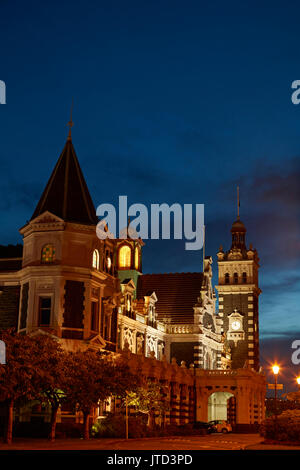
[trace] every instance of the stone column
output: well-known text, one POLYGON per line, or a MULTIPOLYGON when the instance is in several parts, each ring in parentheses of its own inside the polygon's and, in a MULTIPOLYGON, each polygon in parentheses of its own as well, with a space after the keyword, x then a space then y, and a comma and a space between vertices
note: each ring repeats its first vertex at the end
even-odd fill
POLYGON ((249 396, 249 390, 244 386, 239 386, 237 392, 237 401, 236 405, 237 419, 237 424, 249 424, 250 421, 249 410, 250 401, 249 396))
POLYGON ((208 420, 208 391, 203 388, 199 387, 196 386, 196 421, 202 421, 207 422, 208 420))
POLYGON ((171 382, 171 409, 171 413, 170 418, 171 424, 175 424, 179 425, 180 423, 180 393, 179 384, 176 382, 171 382))
POLYGON ((187 385, 185 384, 181 384, 180 387, 180 424, 187 424, 188 422, 188 410, 189 412, 188 403, 188 397, 187 392, 188 394, 187 385))

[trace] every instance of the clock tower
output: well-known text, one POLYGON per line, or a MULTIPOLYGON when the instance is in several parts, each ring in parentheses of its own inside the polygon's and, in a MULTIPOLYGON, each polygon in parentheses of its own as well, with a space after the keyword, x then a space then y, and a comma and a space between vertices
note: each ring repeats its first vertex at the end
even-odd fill
POLYGON ((259 333, 258 310, 258 300, 260 291, 258 284, 258 279, 259 259, 256 249, 252 249, 252 243, 247 249, 246 242, 246 229, 238 214, 237 220, 233 224, 231 229, 232 241, 231 247, 229 251, 223 251, 222 246, 217 254, 218 260, 218 284, 216 288, 218 292, 219 300, 219 315, 223 320, 223 331, 225 344, 231 349, 232 369, 243 368, 246 363, 255 370, 259 370, 259 333))

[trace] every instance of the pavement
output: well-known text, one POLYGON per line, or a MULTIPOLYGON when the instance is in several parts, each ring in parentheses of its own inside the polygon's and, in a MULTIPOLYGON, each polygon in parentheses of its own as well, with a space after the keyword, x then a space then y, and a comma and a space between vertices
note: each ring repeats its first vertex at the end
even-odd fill
POLYGON ((262 444, 263 438, 257 434, 235 434, 212 434, 204 436, 177 436, 160 438, 124 439, 91 439, 88 441, 81 439, 59 439, 53 443, 45 439, 21 439, 16 438, 11 445, 0 443, 0 450, 101 450, 181 450, 185 451, 192 450, 300 450, 300 447, 295 446, 268 445, 262 444))

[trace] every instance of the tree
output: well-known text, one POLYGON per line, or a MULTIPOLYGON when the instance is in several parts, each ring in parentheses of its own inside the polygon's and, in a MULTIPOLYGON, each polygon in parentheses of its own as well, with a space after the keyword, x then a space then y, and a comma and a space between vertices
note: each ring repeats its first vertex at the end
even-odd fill
POLYGON ((59 407, 67 398, 66 394, 63 389, 65 380, 66 370, 66 357, 67 353, 63 350, 57 341, 48 336, 43 335, 35 337, 36 344, 35 345, 37 357, 35 363, 39 373, 36 378, 37 382, 37 388, 40 392, 39 399, 42 402, 48 402, 51 406, 51 416, 49 437, 52 442, 55 440, 57 415, 59 407))
POLYGON ((68 353, 66 360, 66 372, 64 386, 64 390, 67 396, 68 401, 78 410, 82 411, 84 422, 84 438, 89 440, 89 420, 92 409, 97 407, 99 401, 103 401, 112 395, 123 397, 126 395, 126 390, 130 390, 139 383, 139 378, 135 375, 131 373, 128 367, 122 359, 114 359, 102 352, 96 352, 91 350, 68 353))
POLYGON ((166 412, 169 408, 169 405, 165 398, 167 395, 168 391, 166 386, 160 383, 155 382, 148 380, 144 385, 139 387, 136 391, 132 391, 128 393, 128 406, 134 406, 140 412, 148 414, 148 424, 151 429, 155 423, 155 416, 159 416, 161 423, 166 412))
POLYGON ((117 398, 125 398, 128 393, 136 391, 141 384, 142 384, 142 380, 141 376, 131 372, 126 360, 128 356, 124 355, 119 355, 116 357, 112 357, 114 356, 107 357, 107 363, 108 367, 107 370, 110 375, 110 378, 108 386, 110 391, 110 394, 115 396, 117 398))
POLYGON ((110 392, 108 386, 109 371, 107 369, 107 362, 101 354, 92 350, 69 352, 66 358, 66 373, 64 390, 66 393, 68 400, 78 411, 82 411, 84 422, 84 439, 89 439, 89 420, 92 409, 98 405, 99 400, 104 400, 109 396, 110 392))
POLYGON ((7 407, 8 415, 6 432, 4 438, 6 443, 11 444, 12 440, 13 420, 13 415, 14 405, 17 400, 24 399, 32 399, 37 397, 39 391, 37 387, 38 380, 37 379, 38 371, 35 362, 37 356, 36 341, 29 336, 16 333, 12 330, 6 330, 0 334, 0 339, 5 342, 6 348, 6 364, 0 364, 0 401, 5 402, 7 407))

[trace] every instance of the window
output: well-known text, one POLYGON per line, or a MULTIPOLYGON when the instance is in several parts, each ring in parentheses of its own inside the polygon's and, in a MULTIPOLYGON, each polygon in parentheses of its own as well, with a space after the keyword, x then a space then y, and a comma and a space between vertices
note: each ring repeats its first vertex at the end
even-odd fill
POLYGON ((39 326, 48 326, 50 325, 51 307, 51 298, 49 297, 41 297, 39 303, 39 326))
POLYGON ((93 260, 92 264, 93 268, 97 269, 98 271, 99 269, 99 253, 97 249, 96 248, 93 252, 93 260))
POLYGON ((229 284, 230 280, 230 276, 229 273, 226 273, 225 276, 225 283, 228 284, 229 284))
POLYGON ((91 304, 91 330, 94 331, 98 331, 99 327, 99 306, 98 302, 92 301, 91 304))
POLYGON ((119 268, 130 268, 131 266, 131 248, 127 245, 125 245, 121 247, 119 251, 119 268))
POLYGON ((238 274, 236 271, 234 274, 234 283, 237 284, 238 284, 238 274))
POLYGON ((41 259, 43 263, 52 263, 55 259, 55 248, 52 244, 48 244, 43 247, 42 252, 41 259))
POLYGON ((127 311, 130 312, 131 310, 131 297, 129 296, 127 296, 127 311))
POLYGON ((243 272, 242 277, 242 281, 245 285, 247 282, 247 273, 245 272, 243 272))
POLYGON ((140 260, 139 248, 137 246, 135 249, 135 269, 138 270, 139 270, 140 260))

